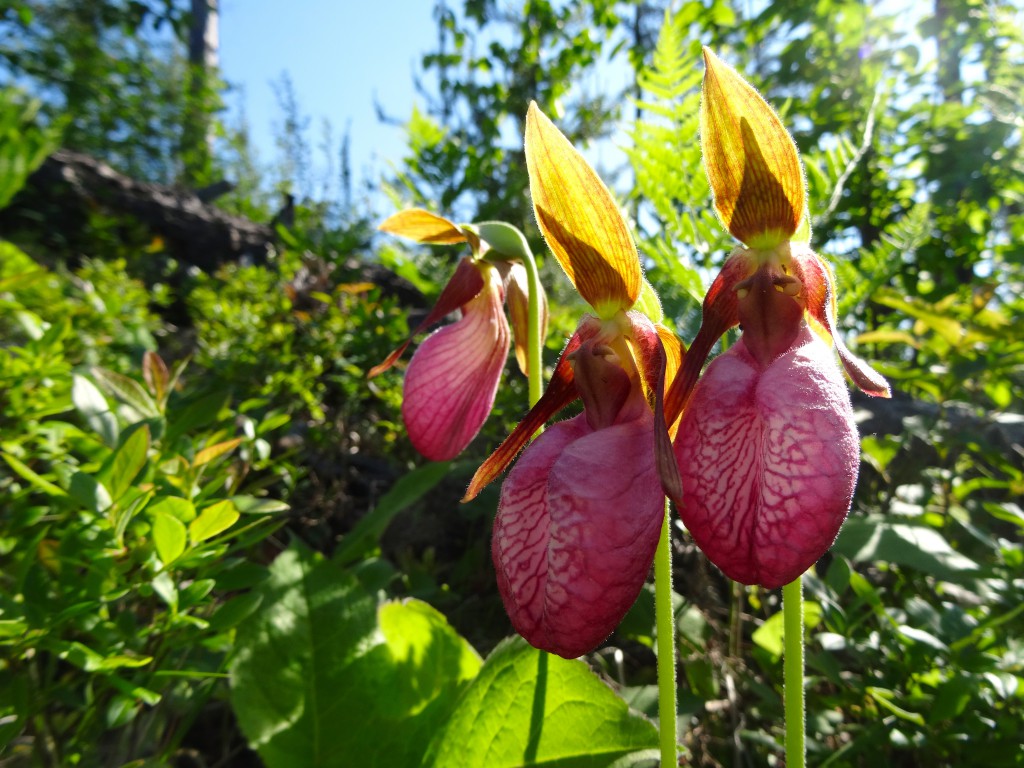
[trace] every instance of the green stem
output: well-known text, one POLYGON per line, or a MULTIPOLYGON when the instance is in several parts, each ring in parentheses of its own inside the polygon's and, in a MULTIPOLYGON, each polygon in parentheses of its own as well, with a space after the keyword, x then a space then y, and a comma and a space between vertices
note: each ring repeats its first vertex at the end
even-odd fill
POLYGON ((542 322, 540 297, 542 288, 536 263, 531 251, 528 246, 524 248, 523 262, 528 275, 528 323, 527 354, 528 396, 530 408, 538 402, 542 394, 543 385, 542 378, 542 364, 543 342, 541 338, 541 328, 542 322))
POLYGON ((791 768, 804 768, 806 756, 805 737, 804 649, 804 610, 802 588, 802 576, 783 587, 784 641, 784 690, 786 767, 791 768))
POLYGON ((657 661, 657 672, 659 692, 659 721, 661 760, 661 767, 677 766, 677 742, 676 665, 674 613, 672 603, 672 582, 670 524, 669 508, 667 499, 661 535, 655 556, 655 594, 657 661))

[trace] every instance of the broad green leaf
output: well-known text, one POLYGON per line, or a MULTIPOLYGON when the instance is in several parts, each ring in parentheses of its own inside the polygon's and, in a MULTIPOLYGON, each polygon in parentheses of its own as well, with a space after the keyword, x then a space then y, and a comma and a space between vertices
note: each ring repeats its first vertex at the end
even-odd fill
POLYGON ((975 692, 980 689, 980 681, 969 675, 961 673, 955 673, 953 677, 943 683, 938 687, 933 703, 927 714, 929 723, 933 725, 960 715, 966 708, 975 692))
POLYGON ((177 519, 183 523, 188 523, 195 519, 196 515, 196 511, 194 506, 191 501, 180 497, 172 496, 166 496, 162 497, 157 497, 151 504, 148 509, 151 514, 167 514, 177 519))
POLYGON ((431 768, 461 768, 465 766, 486 766, 490 768, 518 768, 522 766, 557 766, 561 768, 604 767, 637 752, 657 748, 658 735, 651 721, 630 711, 627 705, 581 661, 563 659, 534 649, 518 637, 501 642, 460 699, 450 719, 433 739, 424 766, 431 768))
POLYGON ((884 561, 910 567, 931 575, 952 581, 975 576, 978 569, 977 563, 953 549, 940 533, 930 528, 900 524, 891 524, 876 518, 851 517, 845 524, 834 546, 835 550, 855 562, 884 561))
POLYGON ((150 433, 147 424, 134 430, 131 434, 117 450, 112 461, 109 478, 110 496, 115 501, 119 500, 131 486, 132 482, 144 466, 147 460, 150 441, 150 433))
POLYGON ((377 599, 352 571, 293 546, 272 563, 270 577, 259 589, 263 606, 238 627, 236 653, 230 669, 232 704, 242 729, 268 768, 297 766, 395 768, 419 766, 428 741, 446 719, 462 686, 479 669, 479 659, 436 610, 415 600, 378 606, 377 599))
MULTIPOLYGON (((751 638, 755 644, 769 652, 774 658, 779 658, 783 655, 784 641, 784 619, 783 614, 780 610, 771 616, 756 630, 752 634, 751 638)), ((804 620, 805 634, 813 629, 821 622, 822 612, 821 605, 813 601, 804 601, 804 620)))
POLYGON ((195 428, 206 426, 213 422, 222 408, 226 405, 230 397, 230 391, 226 389, 218 389, 207 393, 180 409, 175 410, 168 414, 168 425, 165 440, 168 444, 173 443, 177 438, 195 428))
POLYGON ((99 367, 92 367, 91 372, 101 387, 108 393, 135 410, 140 418, 152 418, 161 415, 156 403, 143 386, 133 379, 122 374, 99 367))
POLYGON ((109 491, 95 477, 79 470, 72 475, 69 484, 68 493, 85 508, 94 512, 101 512, 111 507, 112 501, 109 491))
POLYGON ((448 473, 452 462, 437 462, 423 465, 401 477, 395 484, 380 500, 376 507, 363 517, 343 539, 335 554, 335 559, 341 564, 351 563, 363 557, 369 549, 373 548, 394 516, 418 500, 441 481, 448 473))
POLYGON ((157 553, 164 565, 169 565, 184 552, 186 543, 186 528, 180 520, 164 512, 155 512, 151 506, 152 526, 152 535, 157 553))
POLYGON ((88 379, 79 375, 74 375, 71 394, 73 404, 91 429, 101 437, 106 445, 112 448, 116 446, 119 433, 117 422, 105 398, 98 388, 88 379))
POLYGON ((239 513, 230 499, 224 499, 204 509, 188 526, 190 538, 195 544, 213 537, 227 529, 239 519, 239 513))

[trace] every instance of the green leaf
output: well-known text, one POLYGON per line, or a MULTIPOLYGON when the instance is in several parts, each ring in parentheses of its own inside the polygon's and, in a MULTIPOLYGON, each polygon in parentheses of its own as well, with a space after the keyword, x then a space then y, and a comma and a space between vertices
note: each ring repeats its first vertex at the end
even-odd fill
POLYGON ((975 576, 978 569, 977 563, 952 549, 948 542, 935 530, 920 526, 887 523, 878 518, 864 518, 856 517, 847 520, 834 546, 835 550, 855 562, 884 561, 906 566, 940 578, 952 581, 975 576))
POLYGON ((902 719, 916 724, 920 726, 925 726, 925 720, 921 714, 907 710, 897 705, 894 700, 895 696, 894 692, 890 690, 871 686, 866 687, 867 693, 882 707, 902 719))
POLYGON ((206 508, 188 526, 190 538, 195 544, 213 537, 227 529, 237 521, 240 515, 231 500, 225 499, 206 508))
POLYGON ((491 768, 518 768, 522 766, 557 766, 561 768, 604 767, 639 751, 657 748, 658 735, 651 721, 630 711, 627 705, 580 660, 569 661, 534 649, 518 637, 501 642, 460 699, 454 713, 432 741, 424 768, 461 768, 465 766, 487 766, 491 768))
POLYGON ((135 410, 140 418, 154 418, 160 415, 159 408, 153 399, 137 381, 125 375, 99 367, 93 367, 90 372, 104 390, 135 410))
POLYGON ((191 501, 180 497, 172 496, 166 496, 164 497, 157 497, 151 504, 148 509, 151 514, 166 514, 171 516, 184 523, 188 523, 196 518, 196 511, 194 506, 191 501))
POLYGON ((359 521, 349 534, 344 537, 334 556, 335 560, 341 564, 351 563, 361 558, 374 547, 394 516, 418 500, 441 481, 448 473, 452 462, 437 462, 423 465, 401 477, 395 484, 380 500, 376 507, 363 517, 359 521))
POLYGON ((91 381, 80 375, 74 375, 71 394, 73 404, 88 426, 101 437, 106 445, 112 448, 116 446, 119 433, 116 419, 102 393, 91 381))
POLYGON ((174 442, 177 438, 195 428, 206 426, 214 421, 221 409, 225 407, 230 397, 230 390, 225 388, 212 391, 200 397, 184 407, 168 415, 168 424, 165 441, 169 444, 174 442))
POLYGON ((268 768, 315 765, 324 768, 347 766, 419 766, 426 743, 447 717, 464 682, 474 676, 481 662, 434 608, 414 600, 379 606, 376 598, 351 571, 294 546, 276 558, 269 578, 259 589, 263 606, 238 627, 236 652, 231 667, 231 701, 243 731, 268 768))
POLYGON ((147 460, 150 443, 150 434, 148 426, 144 424, 132 432, 117 450, 112 461, 109 479, 110 497, 115 501, 119 500, 131 486, 133 481, 145 465, 147 460))
POLYGON ((4 452, 0 452, 2 457, 15 473, 41 491, 51 496, 61 498, 68 496, 61 488, 48 481, 14 456, 4 452))
POLYGON ((152 506, 150 510, 152 518, 152 535, 157 553, 164 565, 169 565, 184 552, 186 541, 186 528, 182 522, 169 514, 153 511, 152 506))
POLYGON ((956 673, 953 677, 941 684, 938 688, 932 705, 928 712, 928 722, 933 725, 959 716, 966 708, 975 692, 979 687, 979 681, 966 674, 956 673))
POLYGON ((290 509, 290 505, 282 501, 243 495, 237 495, 230 498, 237 508, 242 514, 263 515, 286 511, 290 509))
MULTIPOLYGON (((771 616, 756 630, 752 634, 751 638, 755 644, 769 652, 774 658, 779 658, 783 655, 784 637, 784 619, 783 614, 780 610, 771 616)), ((813 601, 804 601, 804 620, 805 634, 816 627, 821 622, 822 612, 821 605, 813 601)))
POLYGON ((107 509, 113 504, 109 491, 96 478, 82 471, 78 471, 71 476, 68 493, 88 510, 99 513, 107 509))

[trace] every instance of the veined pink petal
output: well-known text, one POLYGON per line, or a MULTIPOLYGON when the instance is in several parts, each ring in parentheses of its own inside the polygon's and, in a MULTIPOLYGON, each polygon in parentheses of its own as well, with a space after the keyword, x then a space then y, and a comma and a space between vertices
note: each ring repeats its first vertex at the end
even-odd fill
POLYGON ((462 451, 479 431, 492 408, 501 373, 510 348, 510 332, 503 310, 503 295, 500 275, 491 267, 484 265, 485 288, 463 308, 463 317, 457 322, 437 330, 420 345, 410 362, 405 376, 402 411, 409 437, 415 448, 428 459, 439 461, 452 458, 462 451))
POLYGON ((849 395, 828 344, 804 326, 792 348, 763 369, 742 343, 714 360, 696 386, 683 417, 675 447, 685 490, 680 514, 696 543, 727 576, 740 582, 774 588, 790 582, 812 565, 832 544, 849 509, 858 471, 859 445, 849 395))
POLYGON ((642 408, 625 408, 635 418, 594 432, 583 414, 550 427, 526 450, 504 483, 492 543, 492 554, 505 607, 517 631, 532 645, 570 659, 592 650, 612 632, 636 599, 650 570, 664 515, 664 501, 653 454, 653 414, 644 403, 642 408))

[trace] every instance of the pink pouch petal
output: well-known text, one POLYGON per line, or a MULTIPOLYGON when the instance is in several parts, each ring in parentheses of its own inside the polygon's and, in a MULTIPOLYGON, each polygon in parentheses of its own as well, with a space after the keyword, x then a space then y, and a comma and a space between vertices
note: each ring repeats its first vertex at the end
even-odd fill
POLYGON ((510 346, 510 331, 503 312, 500 277, 495 270, 488 270, 490 281, 480 293, 463 308, 464 316, 457 322, 436 331, 419 346, 406 371, 403 396, 402 413, 410 440, 416 449, 428 459, 439 461, 450 459, 462 451, 477 434, 490 412, 510 346))
POLYGON ((675 445, 683 481, 684 503, 679 513, 698 545, 727 576, 741 582, 775 589, 802 574, 831 546, 848 511, 856 480, 859 458, 859 443, 847 389, 828 345, 805 327, 793 347, 762 370, 741 341, 711 363, 696 387, 685 412, 675 445))
POLYGON ((503 602, 515 628, 532 645, 570 659, 592 650, 612 632, 636 599, 649 572, 660 533, 665 504, 653 455, 653 415, 646 407, 639 418, 596 431, 591 430, 583 414, 549 428, 527 449, 505 481, 494 529, 492 552, 503 602))

